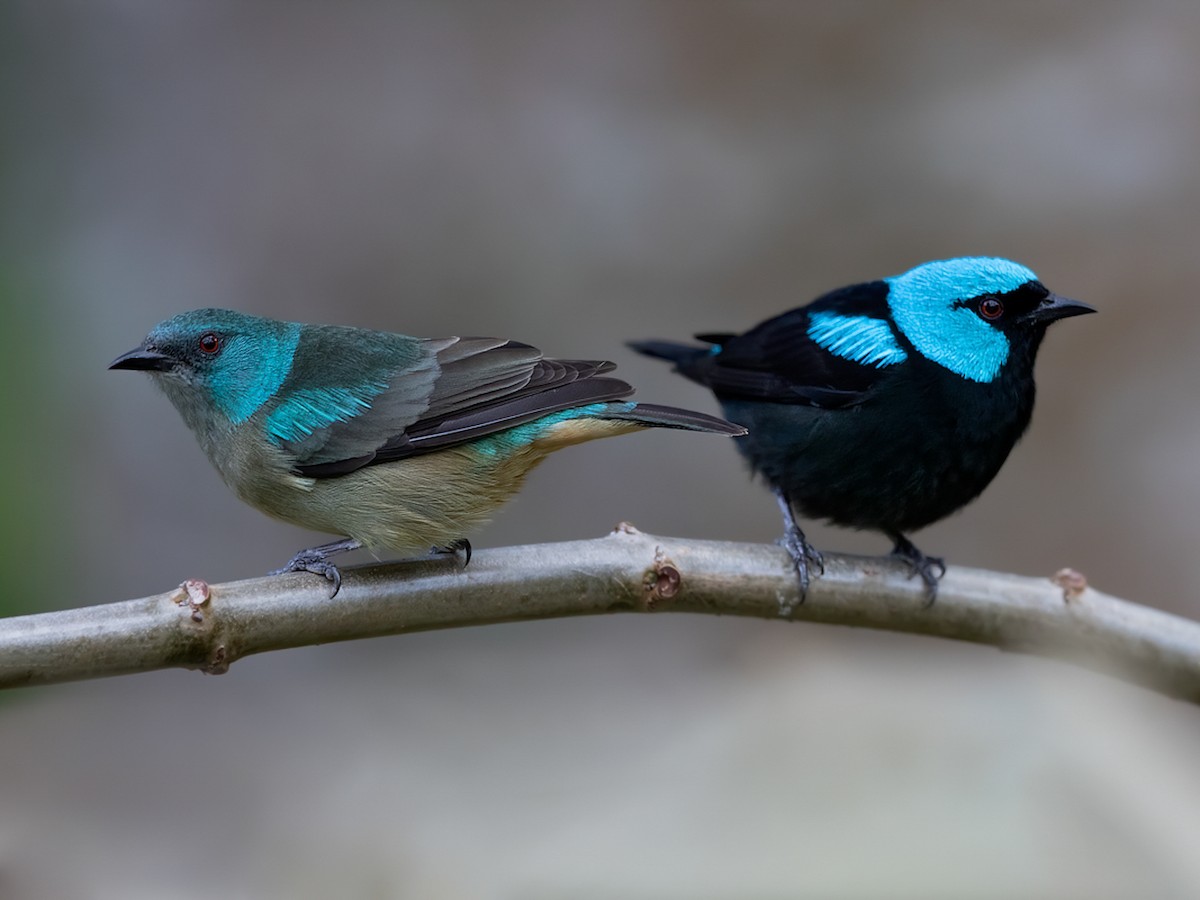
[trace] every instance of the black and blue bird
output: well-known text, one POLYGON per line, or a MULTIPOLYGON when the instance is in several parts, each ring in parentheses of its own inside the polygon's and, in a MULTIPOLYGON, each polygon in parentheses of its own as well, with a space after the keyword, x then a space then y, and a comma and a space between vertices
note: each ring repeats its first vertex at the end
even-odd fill
POLYGON ((405 553, 434 549, 471 554, 466 535, 519 489, 529 471, 550 453, 569 445, 652 426, 737 436, 746 429, 706 414, 626 400, 634 388, 609 373, 616 366, 609 361, 549 359, 529 344, 496 338, 422 338, 358 328, 279 321, 221 309, 201 309, 178 315, 154 327, 138 347, 116 359, 109 368, 146 371, 166 393, 227 485, 239 498, 273 517, 344 538, 300 552, 281 571, 307 571, 327 577, 336 595, 341 575, 329 556, 361 547, 405 553))
POLYGON ((974 257, 928 262, 899 275, 837 289, 744 332, 697 335, 708 347, 654 339, 630 344, 643 354, 671 361, 677 372, 713 390, 727 418, 749 428, 737 442, 741 452, 775 494, 785 521, 785 537, 803 592, 807 591, 810 566, 821 571, 821 557, 795 522, 798 515, 852 528, 884 532, 894 543, 894 550, 923 580, 931 603, 945 566, 941 559, 924 555, 906 535, 950 515, 978 496, 990 483, 1029 424, 1035 398, 1034 361, 1048 325, 1060 319, 1096 311, 1091 306, 1050 292, 1027 267, 1002 258, 974 257))

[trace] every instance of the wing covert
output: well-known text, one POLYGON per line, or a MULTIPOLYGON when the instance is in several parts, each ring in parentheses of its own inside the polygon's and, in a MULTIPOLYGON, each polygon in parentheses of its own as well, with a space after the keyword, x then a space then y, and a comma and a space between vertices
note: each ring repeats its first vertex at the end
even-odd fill
POLYGON ((295 471, 310 477, 335 477, 372 464, 392 461, 469 441, 564 409, 618 399, 633 393, 632 387, 619 379, 602 376, 616 367, 609 361, 545 359, 537 348, 519 342, 490 338, 419 339, 368 332, 401 341, 392 355, 362 357, 357 336, 325 332, 307 348, 324 351, 319 356, 356 360, 357 364, 318 371, 310 364, 308 374, 317 384, 296 380, 305 386, 280 390, 282 399, 267 419, 274 419, 282 445, 296 456, 295 471))
POLYGON ((700 338, 716 343, 720 348, 693 363, 694 375, 719 396, 811 405, 832 409, 853 406, 861 402, 870 388, 886 375, 889 368, 903 361, 907 355, 895 336, 886 312, 887 284, 873 282, 833 291, 807 305, 771 318, 742 335, 706 334, 700 338))

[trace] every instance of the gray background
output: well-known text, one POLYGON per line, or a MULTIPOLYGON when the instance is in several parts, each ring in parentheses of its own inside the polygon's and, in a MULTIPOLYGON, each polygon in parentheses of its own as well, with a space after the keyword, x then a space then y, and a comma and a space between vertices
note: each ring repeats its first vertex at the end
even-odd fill
MULTIPOLYGON (((268 520, 226 492, 172 409, 145 379, 103 369, 163 317, 200 305, 431 335, 494 334, 529 341, 558 356, 614 358, 645 400, 714 409, 706 393, 622 348, 624 339, 746 327, 835 286, 896 273, 926 259, 966 254, 1006 255, 1031 266, 1051 289, 1095 304, 1103 314, 1054 327, 1042 351, 1035 425, 988 492, 963 513, 918 535, 919 546, 959 563, 1043 576, 1071 564, 1108 592, 1199 617, 1196 553, 1200 313, 1196 305, 1200 126, 1200 10, 1188 3, 477 3, 316 4, 99 1, 6 4, 0 14, 3 123, 0 291, 4 324, 3 611, 19 612, 144 596, 196 575, 214 582, 258 575, 320 537, 268 520)), ((514 625, 287 652, 241 662, 223 679, 173 671, 0 697, 0 897, 403 896, 425 897, 1194 896, 1200 889, 1200 732, 1194 711, 1099 678, 967 646, 798 625, 664 617, 514 625)), ((774 504, 722 439, 657 431, 571 449, 546 462, 475 546, 598 536, 623 519, 655 533, 766 541, 781 531, 774 504)), ((883 538, 812 527, 821 548, 882 553, 883 538)))

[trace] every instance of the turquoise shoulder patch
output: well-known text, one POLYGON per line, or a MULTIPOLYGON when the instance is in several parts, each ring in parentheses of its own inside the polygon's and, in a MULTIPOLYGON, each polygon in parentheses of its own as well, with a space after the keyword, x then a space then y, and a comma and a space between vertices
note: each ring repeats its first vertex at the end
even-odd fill
POLYGON ((265 424, 266 434, 277 443, 299 441, 320 429, 341 421, 346 421, 370 408, 372 400, 388 388, 387 382, 375 381, 357 385, 353 388, 341 387, 302 388, 290 391, 268 415, 265 424))
POLYGON ((811 314, 807 333, 812 340, 833 355, 861 364, 881 368, 903 362, 908 356, 897 342, 887 322, 867 316, 846 316, 827 311, 821 311, 811 314))

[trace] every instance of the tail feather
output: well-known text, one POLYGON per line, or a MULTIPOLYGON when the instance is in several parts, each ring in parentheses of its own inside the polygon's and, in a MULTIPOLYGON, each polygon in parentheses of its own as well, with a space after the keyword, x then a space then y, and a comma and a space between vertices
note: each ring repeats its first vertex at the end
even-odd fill
POLYGON ((630 348, 641 354, 655 358, 667 360, 680 366, 709 353, 710 349, 672 341, 652 339, 643 341, 631 341, 627 343, 630 348))
POLYGON ((610 408, 594 415, 597 418, 630 421, 651 427, 662 427, 735 436, 745 435, 748 431, 743 427, 714 416, 681 408, 641 403, 612 403, 610 408))
POLYGON ((700 347, 696 345, 663 340, 629 341, 628 346, 641 354, 671 362, 676 372, 693 381, 707 386, 714 357, 720 350, 719 344, 709 347, 700 347))

